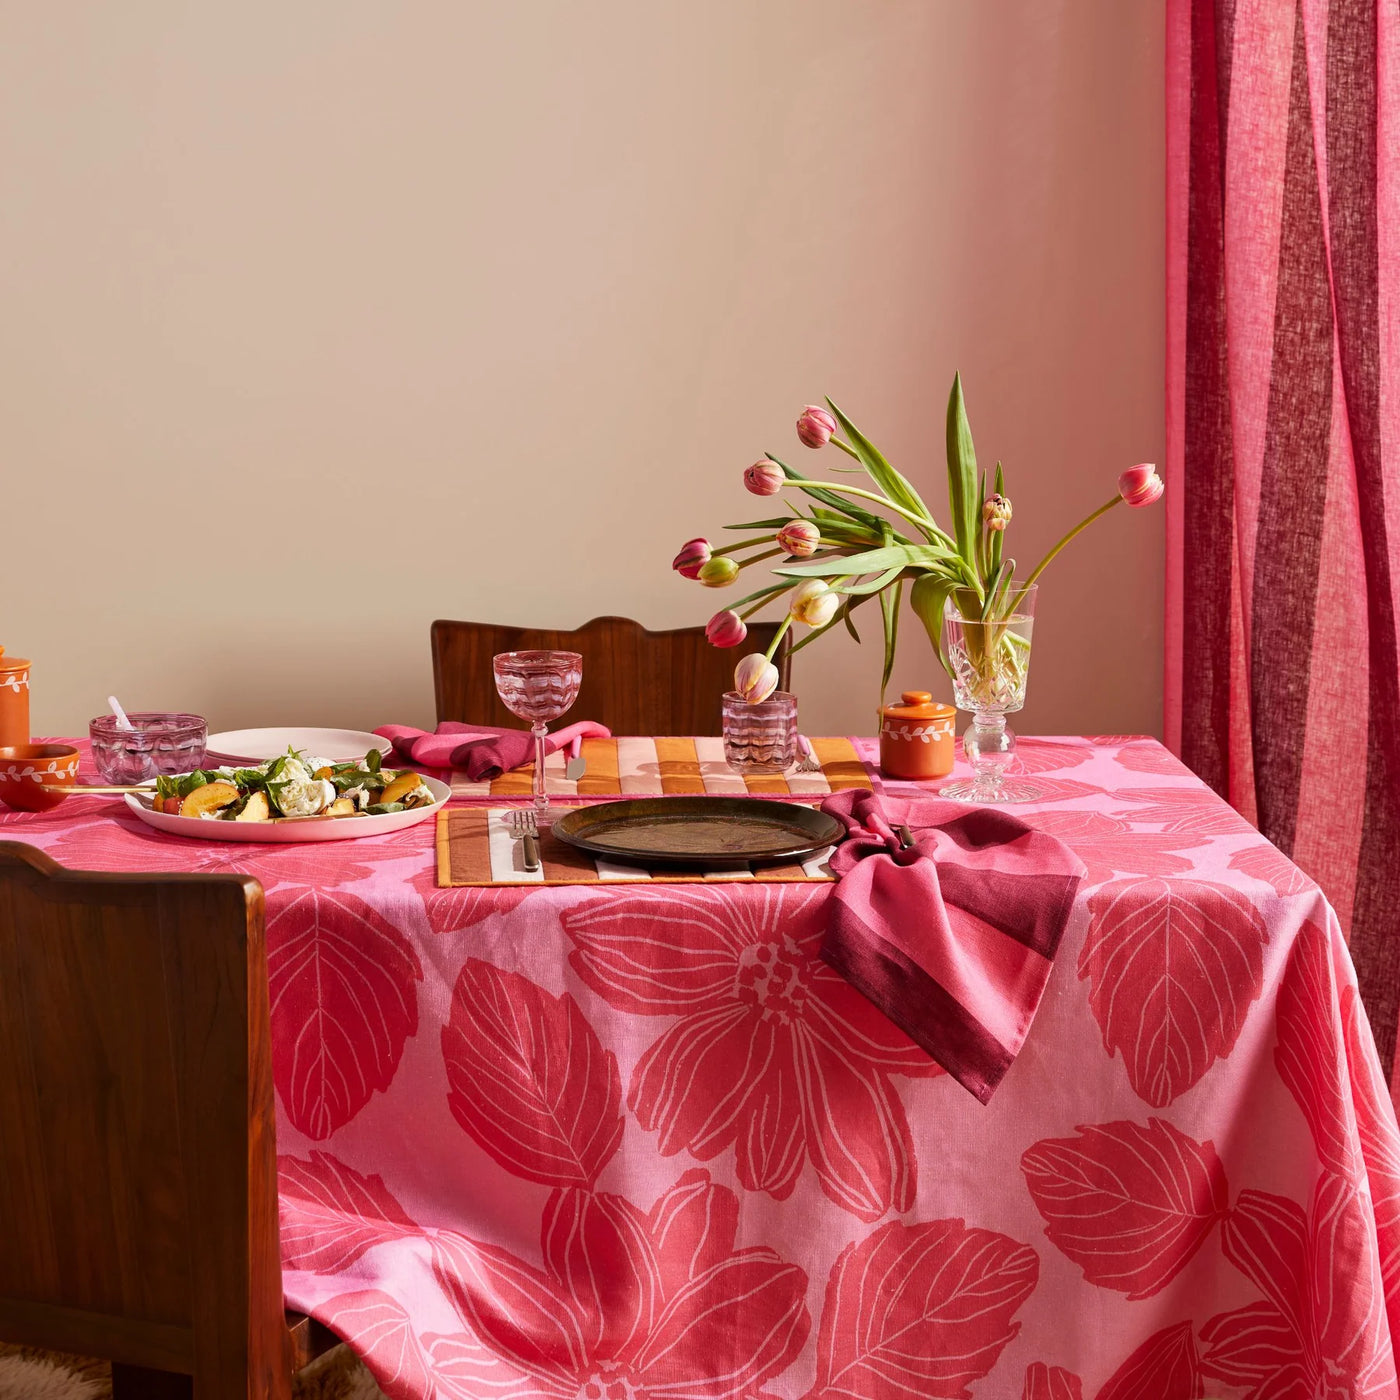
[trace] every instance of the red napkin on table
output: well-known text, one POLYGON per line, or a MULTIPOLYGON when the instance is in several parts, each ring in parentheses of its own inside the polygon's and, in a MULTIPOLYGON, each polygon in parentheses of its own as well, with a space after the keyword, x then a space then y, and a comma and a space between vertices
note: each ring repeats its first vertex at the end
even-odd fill
POLYGON ((1003 811, 935 799, 881 799, 869 790, 850 790, 831 797, 821 807, 845 822, 851 836, 835 850, 829 866, 838 877, 821 956, 978 1099, 987 1103, 1021 1047, 1041 999, 1085 867, 1067 846, 1003 811), (908 825, 915 843, 904 850, 893 827, 908 825))
MULTIPOLYGON (((388 725, 377 728, 374 732, 390 741, 401 758, 425 767, 462 769, 472 781, 493 779, 502 773, 534 760, 534 741, 530 731, 444 722, 432 734, 409 726, 388 725)), ((608 738, 612 733, 606 726, 590 721, 581 721, 549 734, 546 743, 547 754, 570 745, 575 738, 608 738)))

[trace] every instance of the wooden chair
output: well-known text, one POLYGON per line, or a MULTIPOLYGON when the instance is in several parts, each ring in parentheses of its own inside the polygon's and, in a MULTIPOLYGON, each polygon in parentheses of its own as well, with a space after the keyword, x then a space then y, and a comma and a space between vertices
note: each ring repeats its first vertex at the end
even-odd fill
POLYGON ((121 875, 70 872, 24 844, 0 842, 0 1340, 111 1360, 116 1400, 288 1400, 292 1373, 338 1339, 306 1317, 284 1313, 280 1270, 275 1138, 262 889, 255 880, 233 876, 121 875))
MULTIPOLYGON (((437 720, 516 727, 522 723, 498 700, 492 674, 492 657, 499 652, 532 649, 576 650, 584 657, 582 686, 569 717, 599 721, 618 735, 714 735, 720 733, 720 696, 733 687, 733 667, 744 653, 767 650, 778 623, 751 624, 745 645, 723 650, 709 645, 702 626, 652 633, 631 619, 602 616, 575 630, 539 629, 445 620, 433 622, 431 633, 437 720)), ((776 657, 782 690, 789 688, 790 662, 785 638, 776 657)))

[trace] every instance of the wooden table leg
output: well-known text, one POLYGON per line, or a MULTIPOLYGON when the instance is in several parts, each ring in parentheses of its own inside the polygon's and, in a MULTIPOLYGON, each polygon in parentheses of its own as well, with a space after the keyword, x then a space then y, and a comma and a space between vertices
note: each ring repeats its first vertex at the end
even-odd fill
POLYGON ((114 1363, 112 1367, 112 1400, 193 1400, 193 1380, 191 1376, 114 1363))

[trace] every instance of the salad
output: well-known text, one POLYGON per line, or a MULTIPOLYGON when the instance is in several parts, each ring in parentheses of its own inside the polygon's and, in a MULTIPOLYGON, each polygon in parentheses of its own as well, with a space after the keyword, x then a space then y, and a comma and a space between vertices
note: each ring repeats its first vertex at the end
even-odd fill
POLYGON ((208 820, 247 822, 316 818, 342 818, 398 812, 431 804, 437 800, 417 772, 383 769, 381 751, 372 748, 363 759, 334 764, 291 748, 284 754, 257 767, 202 769, 187 774, 157 777, 154 804, 156 812, 208 820))

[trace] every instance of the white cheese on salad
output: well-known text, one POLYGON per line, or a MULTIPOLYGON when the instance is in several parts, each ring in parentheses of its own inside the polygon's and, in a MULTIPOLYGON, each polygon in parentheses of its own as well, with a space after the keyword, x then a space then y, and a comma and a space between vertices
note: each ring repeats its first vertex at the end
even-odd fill
POLYGON ((336 793, 333 785, 327 780, 309 779, 292 779, 277 788, 278 805, 286 817, 316 816, 334 801, 336 793))

